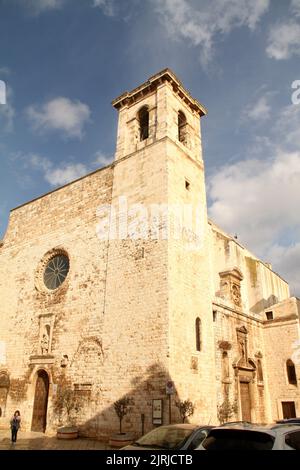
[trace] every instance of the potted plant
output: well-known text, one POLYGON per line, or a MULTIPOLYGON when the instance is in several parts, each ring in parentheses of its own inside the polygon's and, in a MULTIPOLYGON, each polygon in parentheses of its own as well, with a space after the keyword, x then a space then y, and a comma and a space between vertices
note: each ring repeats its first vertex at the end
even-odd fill
POLYGON ((131 443, 133 439, 133 435, 129 433, 122 432, 122 422, 124 417, 131 411, 131 407, 133 404, 132 398, 128 397, 124 397, 113 403, 114 408, 119 420, 119 433, 113 435, 110 439, 109 444, 113 447, 122 447, 131 443))
POLYGON ((237 400, 232 401, 231 403, 228 397, 225 397, 225 398, 221 405, 218 405, 217 409, 217 413, 220 424, 223 424, 227 422, 233 416, 237 414, 238 408, 237 400))
POLYGON ((59 421, 59 427, 57 431, 57 438, 62 439, 74 439, 78 437, 78 429, 75 424, 76 417, 82 406, 82 401, 75 392, 73 388, 71 383, 64 378, 59 385, 56 397, 54 401, 54 412, 58 415, 59 421))
POLYGON ((180 415, 183 423, 185 422, 186 418, 193 415, 194 413, 195 407, 193 403, 188 399, 184 401, 177 401, 176 400, 175 405, 179 410, 180 415))

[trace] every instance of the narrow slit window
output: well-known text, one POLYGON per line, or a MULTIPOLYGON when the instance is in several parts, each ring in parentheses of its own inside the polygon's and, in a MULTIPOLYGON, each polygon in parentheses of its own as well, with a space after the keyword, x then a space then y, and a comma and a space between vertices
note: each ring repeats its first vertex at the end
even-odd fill
POLYGON ((222 380, 228 380, 229 376, 229 359, 228 354, 225 350, 222 354, 222 380))
POLYGON ((297 378, 296 373, 295 366, 292 360, 290 359, 288 359, 286 363, 287 373, 288 380, 289 384, 296 385, 297 385, 297 378))
POLYGON ((148 138, 149 136, 149 112, 147 107, 144 107, 139 111, 138 116, 140 132, 140 141, 142 141, 148 138))
POLYGON ((196 351, 201 351, 201 321, 199 317, 197 317, 196 320, 195 324, 196 342, 196 351))
POLYGON ((257 362, 257 377, 259 382, 263 382, 263 373, 261 360, 259 359, 257 362))
POLYGON ((185 116, 183 112, 179 111, 178 114, 178 139, 181 143, 186 144, 187 125, 187 121, 185 116))

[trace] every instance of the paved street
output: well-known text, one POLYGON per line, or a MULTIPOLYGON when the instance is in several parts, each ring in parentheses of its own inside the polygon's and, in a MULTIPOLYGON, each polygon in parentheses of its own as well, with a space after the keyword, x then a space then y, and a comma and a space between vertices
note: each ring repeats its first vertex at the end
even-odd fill
POLYGON ((53 436, 46 436, 41 433, 25 432, 19 431, 18 435, 18 439, 16 443, 12 445, 10 438, 10 430, 6 431, 0 430, 0 450, 108 450, 112 448, 106 444, 97 440, 80 438, 73 440, 60 440, 53 436))

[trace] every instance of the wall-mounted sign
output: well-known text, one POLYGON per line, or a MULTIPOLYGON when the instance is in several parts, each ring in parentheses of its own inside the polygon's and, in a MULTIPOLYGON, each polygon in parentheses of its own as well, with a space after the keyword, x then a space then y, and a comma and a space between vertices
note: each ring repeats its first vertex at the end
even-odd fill
POLYGON ((153 399, 152 406, 152 420, 153 424, 160 425, 162 424, 163 418, 163 403, 162 399, 153 399))
POLYGON ((166 385, 166 394, 171 395, 175 393, 175 391, 174 382, 172 381, 168 381, 166 385))

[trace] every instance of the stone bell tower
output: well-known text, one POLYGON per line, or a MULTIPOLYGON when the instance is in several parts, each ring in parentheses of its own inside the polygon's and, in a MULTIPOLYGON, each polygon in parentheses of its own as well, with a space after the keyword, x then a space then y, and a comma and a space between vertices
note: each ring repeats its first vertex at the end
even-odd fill
POLYGON ((116 155, 117 160, 129 155, 165 138, 169 139, 184 146, 184 150, 189 156, 197 161, 202 161, 202 155, 199 117, 204 116, 206 112, 205 108, 187 92, 171 70, 165 69, 152 77, 145 83, 130 92, 126 92, 112 102, 113 106, 119 111, 119 116, 116 155))
MULTIPOLYGON (((209 246, 206 200, 200 126, 200 118, 206 114, 205 108, 191 96, 171 70, 166 69, 149 78, 145 83, 130 92, 126 92, 112 102, 119 113, 112 196, 113 214, 111 222, 115 227, 115 237, 109 244, 107 267, 106 302, 104 325, 104 337, 110 338, 111 364, 123 364, 122 376, 118 377, 118 395, 132 393, 139 395, 140 409, 135 410, 137 417, 144 413, 152 399, 159 398, 166 400, 165 389, 166 381, 173 381, 178 399, 191 399, 196 405, 195 420, 206 422, 215 420, 211 410, 215 409, 215 384, 213 330, 211 306, 209 246), (132 220, 138 213, 147 224, 138 234, 130 229, 132 220), (138 375, 140 385, 133 389, 132 383, 138 375), (141 384, 141 380, 147 383, 147 393, 141 384), (153 207, 157 211, 153 217, 153 207)), ((164 422, 168 423, 168 407, 166 401, 164 422)), ((171 414, 175 416, 178 411, 175 407, 171 414)), ((120 376, 117 369, 115 375, 120 376)))

